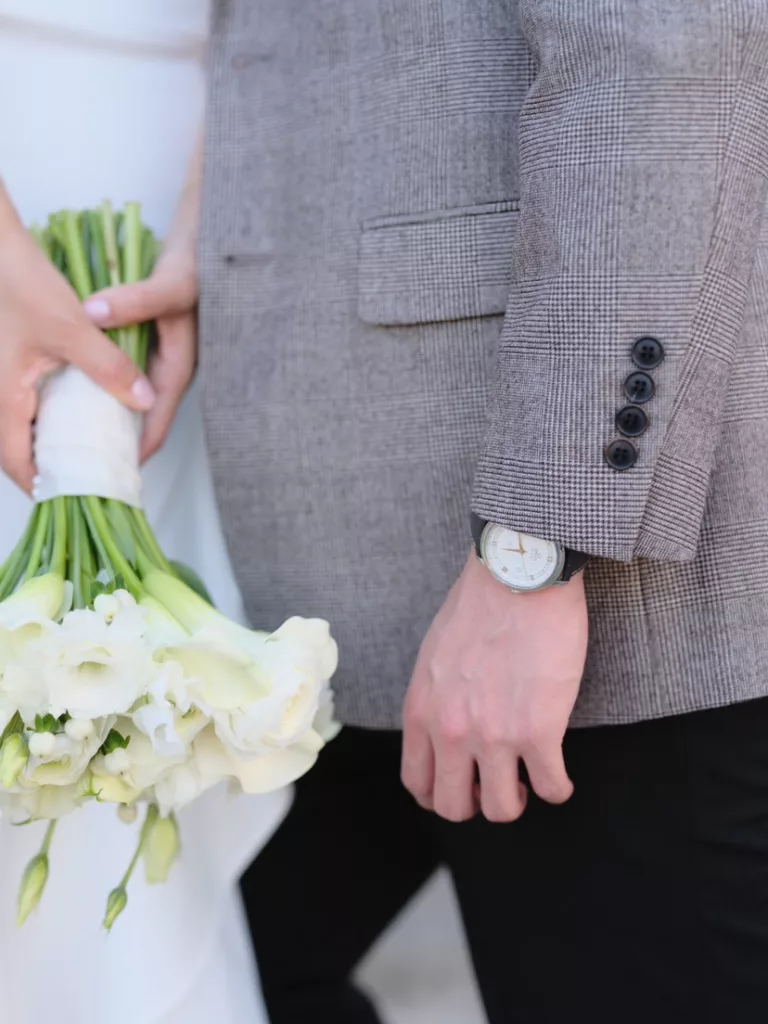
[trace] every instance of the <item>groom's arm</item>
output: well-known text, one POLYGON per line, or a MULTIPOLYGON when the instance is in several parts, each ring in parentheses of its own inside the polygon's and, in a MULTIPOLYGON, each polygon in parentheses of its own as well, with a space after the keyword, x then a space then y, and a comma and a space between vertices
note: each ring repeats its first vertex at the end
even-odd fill
POLYGON ((578 550, 626 562, 636 555, 675 562, 694 557, 731 366, 738 345, 752 267, 765 208, 768 161, 768 11, 764 5, 731 0, 520 0, 519 11, 538 70, 520 122, 521 215, 514 284, 501 340, 487 436, 477 473, 473 507, 482 517, 559 541, 578 550), (644 335, 657 339, 664 352, 663 362, 647 371, 632 359, 633 344, 644 335), (639 437, 622 438, 614 420, 627 405, 639 405, 649 424, 639 437), (632 401, 624 384, 633 372, 645 372, 655 390, 649 402, 632 401))
MULTIPOLYGON (((768 9, 744 0, 520 0, 519 8, 538 71, 523 109, 520 130, 521 213, 514 288, 503 330, 486 444, 478 469, 473 507, 480 516, 589 553, 627 562, 635 555, 676 561, 691 558, 696 546, 730 370, 739 339, 754 256, 765 206, 768 163, 768 9), (648 411, 648 427, 640 437, 617 442, 616 414, 625 404, 648 411), (662 363, 646 369, 633 363, 632 346, 641 336, 653 336, 665 351, 662 363), (651 399, 625 385, 632 372, 644 372, 651 399)), ((523 759, 534 791, 554 803, 568 798, 571 789, 560 749, 583 671, 586 643, 586 609, 582 579, 528 595, 510 593, 472 556, 423 643, 406 702, 403 780, 420 803, 455 821, 473 815, 479 804, 491 820, 513 820, 525 809, 517 764, 523 759)))

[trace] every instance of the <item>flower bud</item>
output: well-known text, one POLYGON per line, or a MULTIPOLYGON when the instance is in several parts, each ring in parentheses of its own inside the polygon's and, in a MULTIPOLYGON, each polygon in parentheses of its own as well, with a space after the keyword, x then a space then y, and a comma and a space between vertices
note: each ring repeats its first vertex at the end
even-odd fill
POLYGON ((179 832, 175 816, 172 814, 164 818, 158 817, 150 828, 144 842, 142 854, 143 856, 146 881, 150 884, 166 883, 171 868, 180 850, 179 832))
POLYGON ((29 753, 26 740, 23 734, 18 732, 13 732, 6 737, 0 748, 0 786, 5 789, 11 789, 27 764, 29 753))
POLYGON ((64 727, 66 735, 74 742, 82 743, 90 739, 94 732, 93 722, 89 719, 78 720, 71 719, 66 722, 64 727))
POLYGON ((106 622, 111 622, 122 608, 120 602, 115 594, 107 594, 103 593, 96 596, 93 603, 94 611, 105 619, 106 622))
POLYGON ((29 752, 34 756, 40 758, 50 757, 53 754, 56 747, 56 736, 50 731, 32 733, 29 738, 29 752))
POLYGON ((119 819, 124 823, 129 825, 134 823, 137 819, 138 815, 138 807, 134 804, 120 804, 118 807, 117 812, 119 819))
POLYGON ((42 852, 35 856, 28 864, 23 875, 18 895, 17 916, 17 925, 21 926, 38 903, 41 897, 48 878, 49 866, 47 853, 42 852))
POLYGON ((108 931, 111 929, 115 921, 125 908, 127 904, 127 892, 122 884, 109 894, 105 916, 103 923, 104 928, 108 931))
POLYGON ((104 758, 104 767, 107 772, 112 775, 119 775, 126 772, 130 769, 131 765, 130 757, 125 749, 119 747, 108 753, 104 758))

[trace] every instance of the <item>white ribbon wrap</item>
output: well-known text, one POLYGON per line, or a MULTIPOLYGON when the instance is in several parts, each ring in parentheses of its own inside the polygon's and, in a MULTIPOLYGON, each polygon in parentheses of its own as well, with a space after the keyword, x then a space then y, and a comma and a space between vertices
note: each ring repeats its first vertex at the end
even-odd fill
POLYGON ((90 495, 118 500, 141 508, 141 479, 138 466, 139 443, 141 423, 139 414, 129 410, 74 366, 68 366, 51 377, 41 391, 35 434, 35 456, 38 472, 33 493, 36 502, 60 496, 90 495))

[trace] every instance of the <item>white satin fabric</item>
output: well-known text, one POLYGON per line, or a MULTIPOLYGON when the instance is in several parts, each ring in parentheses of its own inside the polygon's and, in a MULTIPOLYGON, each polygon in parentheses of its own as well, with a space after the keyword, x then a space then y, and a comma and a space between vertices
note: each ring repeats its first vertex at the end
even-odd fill
MULTIPOLYGON (((0 823, 0 1020, 20 1024, 170 1024, 261 1024, 264 1020, 236 888, 236 878, 283 815, 290 797, 284 792, 265 797, 232 799, 215 789, 182 814, 183 856, 166 887, 148 888, 138 872, 129 893, 129 906, 108 939, 99 927, 106 896, 132 856, 136 828, 122 825, 108 807, 91 806, 61 823, 53 844, 51 877, 41 910, 17 933, 14 922, 15 889, 23 867, 42 839, 39 825, 15 829, 0 823)), ((53 209, 140 200, 146 221, 161 234, 169 224, 201 114, 203 91, 201 59, 205 43, 208 0, 0 0, 0 172, 25 221, 41 220, 53 209)), ((231 616, 243 614, 224 546, 211 485, 195 391, 185 401, 168 443, 145 471, 145 506, 167 553, 191 564, 206 581, 218 605, 231 616)), ((30 504, 6 479, 0 476, 0 559, 4 558, 26 522, 30 504)))

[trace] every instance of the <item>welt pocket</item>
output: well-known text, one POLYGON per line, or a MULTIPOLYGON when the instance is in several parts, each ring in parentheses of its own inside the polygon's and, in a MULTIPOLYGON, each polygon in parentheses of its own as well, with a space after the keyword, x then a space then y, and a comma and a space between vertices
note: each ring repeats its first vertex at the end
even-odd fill
POLYGON ((517 231, 519 204, 516 200, 437 211, 377 218, 365 221, 362 226, 359 261, 358 314, 363 321, 379 325, 405 325, 502 314, 506 309, 511 278, 512 252, 517 231))

